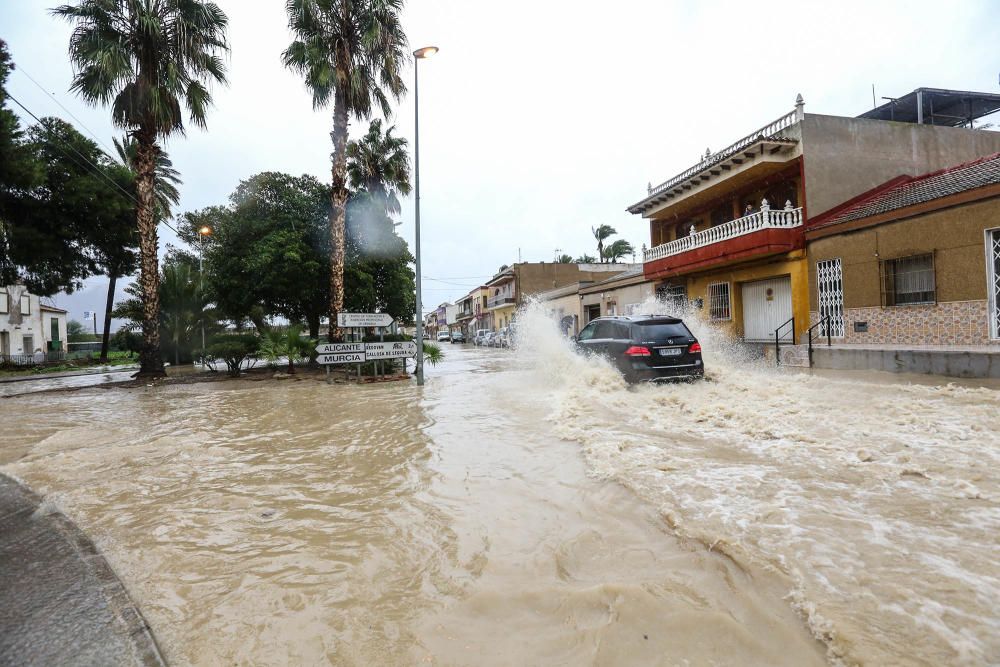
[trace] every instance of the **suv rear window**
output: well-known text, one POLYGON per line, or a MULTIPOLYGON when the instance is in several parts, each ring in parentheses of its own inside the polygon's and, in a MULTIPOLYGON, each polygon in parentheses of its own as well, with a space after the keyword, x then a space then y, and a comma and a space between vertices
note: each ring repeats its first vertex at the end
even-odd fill
POLYGON ((648 322, 636 323, 635 327, 636 339, 641 340, 659 340, 680 337, 693 337, 683 322, 678 321, 676 322, 648 322))

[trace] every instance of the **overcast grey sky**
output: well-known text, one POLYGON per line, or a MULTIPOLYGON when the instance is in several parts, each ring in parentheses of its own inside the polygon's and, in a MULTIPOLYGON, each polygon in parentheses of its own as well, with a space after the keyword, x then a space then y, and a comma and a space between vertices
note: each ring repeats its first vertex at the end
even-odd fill
MULTIPOLYGON (((556 247, 574 256, 595 251, 590 228, 607 222, 636 246, 648 241, 647 224, 624 209, 644 195, 647 182, 660 182, 694 163, 707 147, 716 150, 792 109, 797 92, 805 96, 807 112, 854 116, 872 107, 872 82, 878 96, 899 96, 921 85, 997 92, 1000 67, 1000 3, 990 0, 959 2, 710 2, 550 0, 412 0, 405 9, 404 24, 413 48, 431 44, 441 47, 438 57, 421 63, 421 179, 425 309, 462 295, 520 254, 525 261, 552 261, 556 247)), ((230 18, 229 87, 217 88, 206 132, 193 128, 165 146, 184 177, 180 212, 224 202, 239 181, 266 169, 309 174, 329 181, 330 111, 315 111, 300 78, 281 67, 279 56, 290 40, 282 0, 216 0, 230 18)), ((77 123, 25 76, 34 77, 106 145, 117 135, 107 110, 87 107, 68 91, 72 73, 66 54, 70 27, 47 13, 58 0, 1 0, 0 30, 20 71, 11 76, 8 89, 38 115, 56 115, 77 123)), ((80 293, 55 298, 77 320, 86 309, 103 310, 107 281, 93 278, 80 293)), ((391 120, 413 144, 412 89, 391 120)), ((400 231, 413 246, 413 199, 405 202, 400 231)), ((161 229, 161 244, 176 242, 171 231, 161 229)), ((352 134, 362 134, 367 123, 352 123, 352 134)))

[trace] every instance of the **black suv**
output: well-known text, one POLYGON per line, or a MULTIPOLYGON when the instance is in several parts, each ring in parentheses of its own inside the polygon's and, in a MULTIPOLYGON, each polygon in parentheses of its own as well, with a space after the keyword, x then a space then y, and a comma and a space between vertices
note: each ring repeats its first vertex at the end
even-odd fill
POLYGON ((665 316, 647 315, 600 317, 593 320, 576 336, 576 345, 582 350, 609 358, 629 382, 654 381, 675 378, 703 378, 704 370, 700 344, 682 320, 665 316))

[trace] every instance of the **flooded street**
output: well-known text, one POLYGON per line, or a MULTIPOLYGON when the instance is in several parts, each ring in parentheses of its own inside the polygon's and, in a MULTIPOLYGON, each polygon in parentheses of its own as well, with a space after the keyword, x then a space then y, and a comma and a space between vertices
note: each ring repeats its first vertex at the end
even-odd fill
POLYGON ((93 536, 146 615, 170 663, 179 665, 374 664, 506 665, 511 664, 807 665, 812 664, 985 664, 1000 660, 1000 566, 996 557, 1000 530, 1000 392, 993 388, 906 384, 886 376, 820 376, 761 368, 719 352, 706 354, 710 382, 629 389, 608 366, 572 355, 563 342, 526 322, 525 348, 517 352, 451 346, 423 389, 403 383, 356 387, 307 380, 194 384, 132 390, 98 389, 0 400, 6 419, 0 439, 0 470, 26 482, 93 536))

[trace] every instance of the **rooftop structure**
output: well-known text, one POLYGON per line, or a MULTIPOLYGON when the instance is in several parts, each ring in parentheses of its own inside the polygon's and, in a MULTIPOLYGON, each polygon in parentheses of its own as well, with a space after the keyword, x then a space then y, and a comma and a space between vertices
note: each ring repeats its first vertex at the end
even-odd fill
POLYGON ((899 98, 894 98, 879 106, 858 116, 860 118, 955 127, 966 127, 973 129, 975 120, 992 114, 1000 110, 1000 94, 921 87, 899 98))

